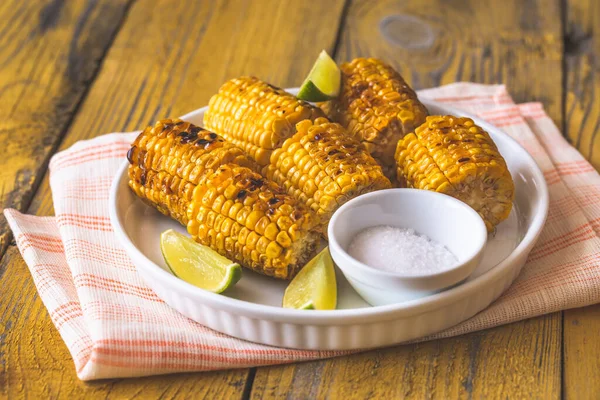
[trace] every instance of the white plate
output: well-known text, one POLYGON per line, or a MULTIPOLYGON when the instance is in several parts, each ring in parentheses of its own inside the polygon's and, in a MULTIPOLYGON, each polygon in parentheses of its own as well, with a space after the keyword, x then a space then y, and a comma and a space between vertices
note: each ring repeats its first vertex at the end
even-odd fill
MULTIPOLYGON (((485 308, 509 287, 520 271, 544 224, 548 207, 548 193, 543 175, 530 155, 519 145, 499 129, 473 116, 441 104, 424 101, 431 114, 448 114, 468 116, 490 133, 507 162, 516 186, 515 206, 508 220, 500 224, 495 235, 489 239, 482 262, 470 278, 464 283, 440 293, 399 304, 372 307, 365 303, 349 285, 341 273, 338 274, 338 310, 328 311, 283 309, 279 306, 287 283, 244 270, 242 278, 234 288, 221 295, 205 291, 183 281, 171 274, 165 264, 159 248, 159 234, 170 227, 185 233, 184 227, 141 202, 128 187, 127 160, 123 165, 112 184, 109 202, 111 220, 116 234, 147 284, 168 304, 186 316, 217 331, 246 340, 276 346, 304 349, 337 350, 377 347, 394 344, 435 333, 466 320, 485 308)), ((205 107, 181 118, 201 126, 205 107)))

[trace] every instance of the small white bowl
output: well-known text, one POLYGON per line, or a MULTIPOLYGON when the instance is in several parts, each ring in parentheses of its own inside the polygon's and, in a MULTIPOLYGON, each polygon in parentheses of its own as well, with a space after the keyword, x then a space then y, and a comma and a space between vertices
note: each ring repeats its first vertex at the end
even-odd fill
POLYGON ((451 287, 465 280, 476 268, 481 258, 487 239, 487 231, 483 221, 477 212, 463 202, 446 195, 425 190, 407 189, 389 189, 366 194, 349 201, 336 211, 330 221, 328 229, 329 247, 332 258, 354 289, 371 305, 383 305, 402 302, 426 296, 451 287), (457 257, 458 262, 455 266, 437 273, 407 274, 382 271, 363 264, 349 255, 347 250, 353 238, 364 229, 382 225, 389 225, 413 230, 446 246, 457 257))

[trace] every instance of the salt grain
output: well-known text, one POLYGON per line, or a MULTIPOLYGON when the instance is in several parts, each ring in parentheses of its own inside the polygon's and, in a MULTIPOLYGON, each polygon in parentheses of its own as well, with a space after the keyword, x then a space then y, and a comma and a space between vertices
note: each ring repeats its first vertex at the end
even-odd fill
POLYGON ((446 247, 424 235, 420 235, 413 230, 383 225, 365 229, 360 232, 353 238, 348 251, 351 256, 364 264, 374 268, 389 272, 405 273, 414 275, 428 273, 440 272, 448 269, 457 263, 457 259, 446 247))

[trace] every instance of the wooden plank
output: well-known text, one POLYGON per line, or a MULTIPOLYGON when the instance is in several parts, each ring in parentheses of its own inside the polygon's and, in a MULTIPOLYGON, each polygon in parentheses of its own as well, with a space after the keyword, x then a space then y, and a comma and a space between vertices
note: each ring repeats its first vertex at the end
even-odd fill
MULTIPOLYGON (((58 143, 91 80, 98 69, 101 58, 109 45, 124 16, 129 0, 71 1, 35 1, 5 0, 0 3, 0 133, 3 149, 0 161, 0 208, 11 207, 26 209, 45 169, 49 156, 58 143)), ((0 216, 0 256, 4 254, 9 236, 5 219, 0 216)))
MULTIPOLYGON (((600 102, 597 98, 600 91, 600 29, 597 22, 600 17, 600 4, 593 0, 571 0, 566 2, 566 72, 565 129, 569 139, 596 168, 600 170, 600 102)), ((563 392, 568 399, 596 398, 600 392, 600 381, 596 373, 600 367, 600 343, 597 339, 600 331, 600 306, 596 305, 564 312, 564 341, 563 392)))
POLYGON ((463 398, 504 398, 543 399, 560 398, 560 382, 553 379, 543 379, 543 385, 539 385, 531 371, 542 372, 548 375, 560 376, 560 346, 556 338, 560 338, 561 320, 550 315, 486 331, 478 332, 460 337, 366 352, 361 354, 329 360, 258 369, 250 397, 254 399, 264 398, 269 399, 284 398, 290 392, 297 398, 372 398, 376 399, 409 398, 419 399, 430 398, 448 399, 463 398))
POLYGON ((588 307, 565 311, 563 325, 563 338, 564 342, 563 353, 563 392, 566 399, 591 399, 596 398, 600 392, 600 380, 597 373, 600 369, 600 344, 598 337, 600 330, 600 304, 588 307))
MULTIPOLYGON (((206 2, 138 0, 132 7, 125 22, 104 61, 102 67, 60 148, 64 148, 76 141, 109 132, 138 129, 160 117, 177 116, 204 105, 225 79, 242 74, 254 74, 282 86, 299 85, 320 50, 333 48, 343 6, 343 0, 321 3, 269 0, 250 3, 244 0, 206 2)), ((10 246, 0 270, 5 272, 0 278, 0 356, 0 396, 19 397, 24 393, 33 398, 56 394, 79 397, 91 395, 125 398, 135 397, 152 398, 178 396, 191 398, 202 397, 240 398, 248 381, 249 369, 216 373, 184 374, 161 378, 135 379, 84 384, 77 381, 69 356, 53 327, 37 295, 25 266, 15 248, 10 246)), ((51 195, 46 175, 28 211, 43 216, 52 213, 51 195)))
MULTIPOLYGON (((559 1, 523 1, 483 2, 476 0, 379 1, 355 0, 350 4, 336 60, 343 61, 359 56, 374 56, 390 62, 418 89, 458 81, 470 81, 486 83, 505 83, 516 101, 542 101, 551 116, 559 125, 562 121, 561 106, 562 37, 559 1)), ((403 397, 426 398, 485 397, 524 398, 558 398, 561 388, 561 313, 555 313, 544 317, 451 339, 422 344, 409 345, 332 360, 294 366, 263 368, 257 370, 252 397, 279 397, 289 389, 307 396, 333 394, 358 397, 403 397)))
POLYGON ((0 394, 0 398, 31 398, 35 399, 58 398, 136 398, 147 399, 163 397, 171 398, 176 394, 184 398, 240 398, 244 390, 249 370, 240 370, 194 374, 188 373, 174 376, 163 376, 135 379, 111 380, 89 383, 80 382, 76 376, 72 359, 48 315, 47 311, 37 294, 28 270, 15 247, 10 246, 0 268, 6 268, 0 293, 0 394))
POLYGON ((565 36, 565 64, 566 88, 565 111, 565 133, 573 145, 598 169, 600 168, 600 102, 598 95, 600 88, 600 29, 597 24, 600 17, 600 3, 594 0, 573 0, 567 2, 565 36))
POLYGON ((252 74, 279 86, 299 86, 322 48, 332 50, 344 0, 337 0, 326 4, 302 2, 267 0, 258 3, 236 0, 203 3, 192 1, 147 3, 142 1, 132 7, 126 26, 136 26, 130 29, 123 29, 112 47, 101 72, 61 146, 65 148, 78 140, 108 132, 135 130, 163 117, 181 115, 205 105, 225 80, 238 76, 252 74), (164 18, 161 12, 180 15, 179 20, 164 18), (150 34, 149 29, 161 29, 157 35, 150 34))
POLYGON ((501 1, 458 0, 394 1, 354 0, 351 5, 342 34, 337 60, 344 61, 360 56, 373 56, 388 61, 416 88, 426 88, 459 81, 467 81, 483 83, 505 83, 516 102, 542 101, 550 115, 560 126, 562 101, 562 38, 559 0, 501 1))

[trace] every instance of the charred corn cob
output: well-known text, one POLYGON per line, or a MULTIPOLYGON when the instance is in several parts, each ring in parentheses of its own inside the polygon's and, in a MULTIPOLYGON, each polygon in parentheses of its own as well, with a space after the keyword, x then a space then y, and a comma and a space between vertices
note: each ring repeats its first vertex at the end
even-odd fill
POLYGON ((369 154, 361 143, 349 134, 341 125, 331 122, 325 118, 317 118, 314 123, 306 119, 296 125, 297 133, 283 143, 282 147, 275 150, 271 156, 270 164, 263 170, 265 176, 279 184, 290 194, 304 203, 318 215, 322 223, 322 232, 326 234, 328 221, 335 210, 345 202, 361 194, 390 187, 390 182, 383 174, 381 168, 369 154))
POLYGON ((360 134, 363 142, 370 153, 382 166, 385 174, 391 178, 395 175, 394 154, 397 142, 402 137, 424 122, 427 112, 426 108, 417 98, 415 93, 404 80, 401 75, 390 66, 375 58, 358 58, 349 63, 341 64, 342 78, 342 86, 340 94, 336 99, 319 105, 332 120, 338 122, 345 127, 353 134, 360 134))
POLYGON ((313 120, 320 116, 324 116, 323 112, 318 108, 297 98, 283 90, 266 83, 254 77, 244 77, 231 80, 222 85, 218 93, 211 98, 208 108, 204 116, 204 125, 209 129, 219 133, 232 143, 250 154, 260 165, 267 165, 273 149, 280 147, 283 142, 295 133, 295 124, 305 119, 313 120))
POLYGON ((185 225, 187 222, 186 213, 195 185, 180 178, 163 171, 146 170, 138 165, 131 165, 129 168, 130 186, 136 194, 148 204, 159 210, 163 214, 170 216, 174 219, 185 225))
POLYGON ((232 164, 221 165, 215 172, 205 176, 195 190, 188 211, 188 231, 198 243, 209 246, 223 255, 259 273, 283 279, 291 279, 315 253, 320 234, 315 229, 317 220, 312 213, 300 203, 282 191, 280 187, 249 169, 232 164))
POLYGON ((258 170, 256 163, 240 149, 227 142, 216 134, 205 130, 190 123, 179 120, 162 120, 147 128, 137 137, 128 153, 130 186, 137 195, 166 215, 170 216, 185 225, 187 221, 187 209, 194 189, 205 172, 214 170, 223 164, 234 163, 258 170))
POLYGON ((506 163, 489 134, 468 118, 459 118, 451 116, 429 116, 425 123, 399 141, 396 153, 398 179, 403 186, 436 191, 450 195, 468 204, 481 215, 489 231, 509 216, 514 198, 514 184, 506 163))

